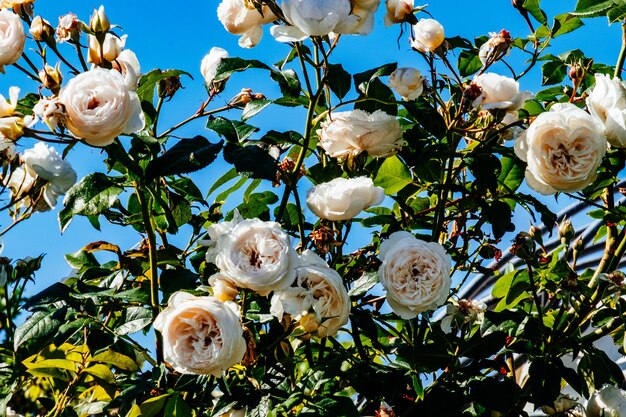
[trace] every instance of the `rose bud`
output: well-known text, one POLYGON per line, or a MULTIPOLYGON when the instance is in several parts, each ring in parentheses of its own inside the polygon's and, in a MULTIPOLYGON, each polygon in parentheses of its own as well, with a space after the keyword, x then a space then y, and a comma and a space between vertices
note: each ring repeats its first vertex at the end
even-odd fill
POLYGON ((47 64, 46 63, 44 67, 38 74, 43 86, 48 89, 52 91, 54 94, 58 93, 62 83, 63 78, 60 69, 60 63, 56 67, 52 67, 47 64))
POLYGON ((54 36, 55 30, 48 21, 44 19, 40 16, 36 16, 31 23, 29 31, 35 40, 54 44, 55 42, 54 36))
POLYGON ((415 49, 421 52, 434 52, 445 40, 444 28, 439 22, 433 19, 422 19, 412 26, 412 37, 411 46, 415 49))
POLYGON ((222 48, 217 47, 213 47, 207 55, 202 59, 201 66, 201 73, 203 76, 206 88, 210 92, 212 89, 214 93, 218 93, 222 91, 228 78, 223 79, 216 82, 214 80, 217 74, 217 70, 219 66, 224 58, 229 58, 228 52, 222 48))
POLYGON ((90 19, 90 23, 89 25, 91 30, 95 33, 105 33, 109 31, 111 27, 110 22, 105 12, 104 6, 102 4, 99 9, 94 11, 90 19))
POLYGON ((424 77, 422 77, 419 70, 412 68, 398 68, 389 76, 389 86, 394 90, 406 101, 411 101, 417 99, 422 94, 423 90, 424 77))

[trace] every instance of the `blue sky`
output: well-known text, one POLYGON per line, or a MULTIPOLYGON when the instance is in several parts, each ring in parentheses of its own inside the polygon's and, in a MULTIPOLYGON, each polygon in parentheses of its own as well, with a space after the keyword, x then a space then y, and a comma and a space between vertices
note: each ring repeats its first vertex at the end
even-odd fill
MULTIPOLYGON (((183 79, 184 87, 165 108, 160 126, 166 127, 194 113, 207 96, 199 70, 201 58, 214 46, 224 47, 233 56, 259 59, 267 63, 277 62, 288 53, 290 47, 273 41, 267 30, 259 46, 248 51, 237 46, 237 37, 227 33, 216 18, 217 1, 190 1, 175 3, 158 0, 115 0, 91 1, 37 0, 35 11, 55 25, 59 16, 71 11, 87 22, 93 10, 103 4, 112 23, 119 25, 118 34, 128 34, 126 47, 136 52, 144 73, 154 68, 186 70, 194 75, 195 80, 183 79)), ((30 290, 35 292, 71 273, 62 255, 78 250, 92 241, 106 240, 128 249, 141 239, 134 231, 106 225, 104 220, 102 232, 97 232, 82 218, 75 219, 64 235, 60 234, 56 217, 60 207, 50 212, 37 214, 5 235, 5 255, 13 258, 47 254, 35 285, 30 290)), ((459 35, 469 39, 505 28, 515 36, 528 35, 528 27, 510 4, 510 0, 484 0, 477 2, 432 0, 427 10, 444 25, 448 37, 459 35)), ((368 36, 344 36, 333 57, 333 62, 340 62, 352 74, 391 62, 398 62, 400 66, 412 66, 422 70, 427 69, 420 56, 408 48, 406 32, 398 45, 400 26, 385 28, 382 22, 384 6, 377 13, 374 33, 368 36)), ((579 48, 598 62, 613 64, 619 50, 621 32, 618 25, 608 26, 605 18, 584 21, 588 27, 556 40, 548 52, 556 54, 571 49, 579 48)), ((215 102, 216 107, 221 105, 245 86, 273 98, 277 97, 277 89, 262 72, 250 72, 233 76, 225 92, 215 102)), ((264 129, 301 131, 304 116, 292 109, 273 107, 249 121, 264 129)), ((103 170, 102 155, 95 149, 79 146, 68 155, 80 178, 95 170, 103 170)), ((22 88, 22 94, 36 91, 36 86, 14 68, 7 68, 7 73, 0 77, 0 94, 6 95, 11 84, 22 88)), ((204 193, 224 170, 223 165, 217 164, 194 175, 204 193)), ((572 10, 576 4, 574 0, 543 0, 549 16, 572 10)), ((187 138, 201 133, 213 141, 218 140, 214 134, 204 130, 202 121, 181 130, 180 135, 187 138)), ((536 71, 521 81, 522 89, 536 91, 540 88, 540 74, 536 71)), ((0 225, 5 226, 9 220, 4 213, 0 218, 0 225)), ((20 142, 24 149, 34 144, 27 140, 20 142)), ((181 229, 180 240, 186 240, 187 230, 181 229)), ((503 67, 495 67, 502 75, 509 75, 503 67)), ((232 111, 228 117, 238 118, 238 111, 232 111)), ((554 206, 554 198, 544 198, 554 206)), ((511 63, 520 62, 513 55, 511 63)), ((31 51, 32 59, 37 56, 31 51)))

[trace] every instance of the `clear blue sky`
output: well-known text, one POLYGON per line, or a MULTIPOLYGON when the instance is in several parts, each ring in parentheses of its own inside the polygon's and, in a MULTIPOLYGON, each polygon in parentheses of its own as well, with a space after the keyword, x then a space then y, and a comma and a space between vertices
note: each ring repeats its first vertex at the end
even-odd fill
MULTIPOLYGON (((128 34, 126 47, 137 52, 144 73, 154 68, 186 70, 194 75, 195 80, 183 79, 184 88, 166 107, 160 126, 165 127, 192 114, 205 99, 206 95, 199 69, 201 58, 214 46, 224 47, 233 56, 260 59, 267 63, 277 62, 288 53, 288 46, 274 42, 267 30, 259 46, 246 50, 237 46, 237 37, 227 33, 216 18, 217 1, 166 2, 161 0, 112 0, 94 1, 36 0, 35 12, 56 25, 59 16, 71 10, 86 22, 94 9, 103 3, 111 22, 121 27, 117 34, 128 34)), ((77 217, 64 235, 60 234, 56 218, 59 207, 55 211, 35 214, 31 219, 15 228, 5 236, 5 255, 13 258, 47 254, 35 285, 29 290, 34 293, 69 274, 70 270, 62 255, 78 250, 92 241, 107 240, 127 249, 140 240, 135 231, 109 226, 103 220, 101 233, 94 230, 85 219, 77 217)), ((482 0, 478 2, 432 0, 427 10, 444 25, 448 37, 460 35, 469 39, 505 28, 515 36, 526 36, 528 30, 523 20, 512 8, 509 0, 482 0)), ((366 37, 345 36, 333 57, 333 62, 341 62, 349 72, 358 72, 391 62, 398 62, 400 66, 413 66, 422 70, 426 68, 419 55, 411 51, 404 35, 398 48, 399 25, 386 29, 382 23, 384 5, 380 7, 373 34, 366 37)), ((617 25, 609 26, 604 18, 585 21, 589 27, 556 40, 549 52, 556 54, 571 49, 579 48, 598 62, 613 64, 620 46, 620 31, 617 25)), ((286 130, 301 130, 303 116, 291 109, 274 107, 249 121, 263 129, 286 130)), ((266 80, 266 74, 251 72, 234 76, 217 104, 226 101, 243 87, 249 87, 272 98, 277 98, 277 88, 266 80)), ((104 170, 100 151, 80 146, 70 152, 69 159, 81 178, 94 170, 104 170)), ((7 68, 7 74, 0 77, 0 93, 6 95, 11 85, 21 86, 23 94, 35 91, 36 86, 14 68, 7 68)), ((224 170, 220 164, 194 175, 204 192, 224 170)), ((543 0, 549 16, 572 10, 575 4, 574 0, 543 0)), ((213 133, 204 130, 201 122, 180 131, 181 136, 205 135, 213 141, 218 140, 213 133)), ((539 90, 540 75, 535 72, 522 81, 522 90, 539 90)), ((5 215, 0 215, 0 225, 4 227, 8 221, 5 215)), ((23 149, 32 146, 32 142, 22 141, 23 149)), ((185 240, 187 231, 183 229, 181 240, 185 240)), ((504 75, 508 75, 505 69, 496 67, 504 75)), ((235 111, 229 117, 239 117, 235 111)), ((546 197, 546 202, 555 200, 546 197)))

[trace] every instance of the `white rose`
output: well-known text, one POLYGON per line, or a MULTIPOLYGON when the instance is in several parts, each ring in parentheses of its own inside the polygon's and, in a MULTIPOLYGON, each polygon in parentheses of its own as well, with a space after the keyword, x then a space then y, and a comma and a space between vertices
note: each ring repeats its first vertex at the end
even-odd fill
POLYGON ((197 297, 185 292, 176 292, 169 298, 168 305, 155 319, 154 326, 163 336, 163 350, 165 360, 173 366, 176 371, 187 374, 213 375, 219 377, 225 371, 242 360, 247 348, 240 319, 239 305, 231 302, 224 303, 212 296, 197 297))
POLYGON ((512 78, 492 73, 485 73, 475 77, 472 83, 480 87, 482 95, 473 103, 476 106, 480 105, 484 110, 497 109, 502 109, 508 111, 516 111, 524 105, 524 102, 533 95, 529 92, 520 92, 518 82, 512 78))
POLYGON ((248 7, 248 2, 241 0, 223 0, 219 5, 217 9, 218 18, 228 32, 235 35, 242 35, 238 42, 241 47, 248 48, 255 47, 262 38, 263 30, 262 25, 271 22, 277 18, 266 4, 262 6, 262 15, 252 6, 248 7))
POLYGON ((220 273, 217 273, 210 276, 208 282, 211 287, 213 291, 213 295, 221 301, 225 302, 228 301, 232 301, 236 298, 238 294, 238 290, 235 285, 228 278, 228 277, 220 273))
POLYGON ((26 150, 22 156, 26 173, 31 177, 38 177, 48 182, 43 189, 43 198, 50 208, 54 208, 59 196, 64 194, 76 183, 77 177, 76 173, 69 163, 60 156, 55 149, 42 142, 37 142, 33 148, 26 150))
POLYGON ((400 231, 394 233, 380 245, 380 259, 382 263, 378 271, 381 283, 386 291, 386 298, 393 311, 403 319, 410 319, 425 311, 436 309, 447 301, 451 283, 450 271, 451 265, 451 259, 442 246, 434 242, 426 242, 418 239, 409 232, 400 231))
POLYGON ((607 75, 603 74, 595 74, 595 84, 586 101, 589 111, 595 116, 601 120, 605 127, 607 139, 610 144, 616 147, 626 147, 626 87, 622 81, 616 77, 612 79, 607 75))
POLYGON ((486 304, 477 300, 470 300, 462 299, 457 302, 455 301, 446 306, 446 316, 442 319, 441 324, 442 331, 446 333, 451 333, 453 328, 456 328, 464 323, 475 323, 479 324, 483 322, 485 312, 487 308, 486 304))
POLYGON ((292 25, 274 25, 270 30, 275 39, 280 42, 291 42, 300 41, 310 36, 325 36, 332 32, 339 33, 349 33, 350 28, 354 27, 359 21, 359 17, 351 13, 352 6, 350 0, 283 0, 281 4, 281 8, 286 19, 292 25))
POLYGON ((408 101, 417 99, 423 93, 423 87, 424 77, 422 77, 419 70, 412 68, 398 68, 389 76, 389 86, 397 92, 404 100, 408 101))
POLYGON ((304 315, 312 314, 316 322, 316 335, 320 337, 333 336, 343 326, 347 324, 351 305, 350 299, 341 277, 334 269, 330 268, 324 260, 311 251, 307 250, 301 254, 300 266, 297 270, 297 278, 289 288, 274 293, 271 300, 271 314, 282 320, 283 314, 289 314, 295 320, 300 320, 304 315))
POLYGON ((355 34, 366 35, 372 32, 374 24, 374 15, 380 3, 380 0, 353 0, 351 14, 357 17, 356 21, 350 19, 345 22, 351 22, 349 23, 340 22, 338 26, 335 28, 334 32, 338 33, 355 34))
POLYGON ((64 124, 65 120, 65 108, 59 101, 58 97, 52 97, 50 98, 41 98, 33 108, 33 116, 27 124, 29 127, 34 125, 37 121, 41 120, 53 131, 57 128, 59 124, 64 124))
POLYGON ((570 103, 554 104, 550 110, 539 115, 528 129, 518 135, 515 144, 515 152, 518 157, 527 163, 526 179, 528 186, 544 195, 555 193, 559 191, 569 192, 580 191, 593 182, 597 176, 597 170, 607 149, 607 144, 602 125, 599 120, 570 103))
POLYGON ((339 177, 329 182, 318 184, 310 190, 307 195, 307 204, 310 210, 320 218, 333 221, 348 220, 354 218, 362 211, 372 206, 380 204, 384 198, 384 190, 380 187, 374 186, 373 182, 370 178, 362 177, 348 179, 339 177))
POLYGON ((11 87, 9 90, 9 100, 7 101, 4 96, 0 94, 0 138, 4 138, 12 140, 15 140, 22 136, 23 132, 24 121, 20 116, 14 115, 16 107, 18 103, 18 98, 20 90, 18 87, 11 87))
POLYGON ((124 77, 117 71, 96 67, 71 79, 59 95, 61 103, 65 106, 67 115, 66 126, 74 136, 81 138, 91 146, 105 146, 111 143, 119 134, 131 134, 144 128, 145 120, 137 94, 126 86, 124 77))
POLYGON ((94 35, 89 35, 88 62, 92 63, 96 65, 100 65, 104 62, 112 62, 117 59, 125 46, 127 35, 119 37, 111 33, 106 33, 102 46, 94 35))
POLYGON ((121 73, 124 78, 127 88, 132 91, 136 91, 141 74, 140 64, 136 55, 132 50, 128 49, 122 51, 112 64, 112 68, 121 73))
POLYGON ((218 47, 213 47, 207 55, 202 59, 201 66, 201 73, 203 76, 205 84, 209 88, 212 84, 214 79, 217 74, 217 69, 220 64, 224 58, 229 58, 228 52, 222 48, 218 47))
POLYGON ((422 52, 431 52, 438 48, 442 44, 445 39, 444 28, 439 22, 433 19, 420 19, 412 28, 412 37, 411 46, 415 49, 422 52))
POLYGON ((390 26, 397 23, 401 23, 406 21, 406 15, 411 14, 414 8, 414 0, 386 0, 386 14, 384 18, 384 22, 385 26, 390 26))
POLYGON ((4 66, 16 63, 21 57, 24 47, 26 36, 23 24, 19 16, 8 9, 2 9, 0 12, 0 73, 4 73, 4 66))
POLYGON ((586 412, 586 417, 622 417, 626 415, 626 391, 610 385, 606 385, 594 393, 587 403, 586 412))
POLYGON ((394 154, 402 148, 403 142, 403 131, 395 117, 387 114, 380 109, 371 114, 362 110, 354 110, 342 112, 334 112, 326 120, 321 123, 321 128, 317 132, 320 141, 320 145, 331 158, 344 158, 350 155, 356 155, 364 151, 374 157, 387 157, 394 154))
MULTIPOLYGON (((280 224, 273 222, 267 222, 257 219, 244 219, 228 226, 227 233, 219 234, 211 253, 215 254, 215 262, 221 273, 239 288, 247 288, 262 295, 266 295, 270 292, 287 287, 295 278, 298 256, 296 251, 292 248, 289 235, 281 230, 280 224)), ((210 251, 207 251, 207 259, 211 257, 210 251)))

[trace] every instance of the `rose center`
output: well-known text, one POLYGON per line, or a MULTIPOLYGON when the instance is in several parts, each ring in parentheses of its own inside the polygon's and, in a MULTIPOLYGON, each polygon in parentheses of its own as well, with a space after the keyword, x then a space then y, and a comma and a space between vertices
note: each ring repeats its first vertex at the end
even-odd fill
POLYGON ((96 108, 100 105, 100 103, 97 97, 90 97, 90 99, 87 105, 88 110, 92 110, 96 108))

